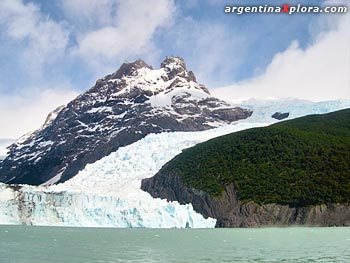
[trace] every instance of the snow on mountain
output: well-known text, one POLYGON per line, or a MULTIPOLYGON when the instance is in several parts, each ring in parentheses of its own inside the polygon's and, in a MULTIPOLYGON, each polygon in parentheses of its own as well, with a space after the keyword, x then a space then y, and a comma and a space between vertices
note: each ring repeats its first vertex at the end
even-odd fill
POLYGON ((149 135, 135 143, 121 148, 93 164, 88 164, 85 169, 80 172, 74 177, 64 183, 47 187, 41 186, 36 187, 26 185, 16 188, 1 184, 0 205, 1 216, 0 223, 8 224, 54 225, 77 226, 130 227, 153 227, 170 228, 175 227, 179 228, 192 227, 199 228, 215 226, 215 220, 210 218, 206 219, 194 211, 191 204, 181 205, 177 202, 169 202, 159 199, 154 199, 147 193, 141 190, 141 180, 152 176, 167 162, 181 152, 181 150, 192 146, 198 143, 220 135, 248 128, 266 125, 261 123, 238 123, 220 128, 201 132, 174 132, 149 135))
POLYGON ((131 144, 143 138, 148 134, 170 131, 201 131, 221 126, 250 116, 253 112, 232 105, 210 95, 209 91, 202 85, 197 83, 193 72, 187 70, 185 63, 180 57, 171 57, 164 60, 159 69, 154 69, 141 60, 130 63, 124 63, 116 72, 98 80, 93 87, 66 105, 57 109, 49 115, 44 125, 38 130, 24 136, 9 147, 9 154, 0 164, 0 182, 37 185, 44 184, 48 185, 68 180, 75 175, 89 163, 93 163, 121 147, 131 144))
POLYGON ((266 102, 255 103, 254 107, 261 110, 257 115, 266 117, 267 122, 258 122, 253 117, 219 128, 198 132, 168 132, 157 134, 151 134, 133 144, 123 147, 92 164, 89 164, 73 178, 61 184, 50 186, 10 186, 0 183, 0 224, 23 224, 69 226, 129 227, 158 227, 165 228, 180 227, 214 227, 216 221, 210 218, 205 219, 199 214, 194 212, 191 204, 181 205, 177 202, 169 202, 159 199, 154 199, 147 193, 140 189, 142 179, 151 177, 167 162, 185 149, 205 140, 225 134, 253 127, 264 126, 278 121, 270 117, 272 113, 279 110, 288 108, 292 116, 306 115, 310 113, 324 113, 350 107, 350 101, 312 103, 306 102, 304 113, 301 106, 302 101, 290 101, 290 105, 285 101, 274 101, 273 105, 265 106, 266 102))
POLYGON ((0 139, 0 160, 2 160, 6 158, 8 154, 9 150, 6 148, 9 146, 13 143, 14 140, 8 139, 0 139))

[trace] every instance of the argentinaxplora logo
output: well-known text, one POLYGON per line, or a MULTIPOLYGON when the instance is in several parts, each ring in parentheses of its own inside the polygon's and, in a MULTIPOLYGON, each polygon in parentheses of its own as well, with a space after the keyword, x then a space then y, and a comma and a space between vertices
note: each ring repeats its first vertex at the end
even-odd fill
POLYGON ((324 13, 331 14, 348 13, 348 6, 343 5, 343 6, 338 5, 330 6, 316 6, 304 5, 299 3, 295 5, 286 4, 280 5, 267 5, 269 4, 261 5, 240 5, 242 6, 231 5, 225 6, 224 12, 230 14, 235 14, 239 15, 246 14, 251 14, 258 13, 256 14, 281 13, 290 15, 295 14, 300 14, 307 13, 320 14, 324 13))

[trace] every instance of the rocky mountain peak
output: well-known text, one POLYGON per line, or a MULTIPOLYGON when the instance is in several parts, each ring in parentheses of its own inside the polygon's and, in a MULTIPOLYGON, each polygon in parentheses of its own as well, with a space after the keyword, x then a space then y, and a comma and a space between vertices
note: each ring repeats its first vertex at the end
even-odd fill
POLYGON ((185 62, 183 58, 176 56, 172 56, 174 57, 166 57, 166 58, 161 64, 161 68, 162 68, 166 71, 169 78, 170 79, 172 79, 178 76, 187 79, 185 80, 196 82, 196 78, 193 72, 187 70, 185 62))
POLYGON ((11 183, 42 184, 51 184, 67 180, 76 175, 78 171, 84 168, 86 164, 94 162, 122 147, 141 139, 148 134, 173 131, 197 131, 209 129, 249 117, 253 112, 229 104, 210 95, 209 91, 202 85, 197 83, 194 74, 186 69, 185 61, 179 57, 168 57, 161 64, 161 69, 154 69, 142 60, 122 64, 116 72, 98 80, 94 86, 63 107, 56 109, 48 118, 46 122, 40 129, 25 136, 10 147, 10 151, 6 159, 0 162, 0 182, 11 183))
POLYGON ((176 56, 170 56, 172 57, 167 57, 163 60, 161 64, 161 68, 166 68, 171 69, 175 67, 176 68, 183 68, 181 69, 186 70, 186 65, 184 59, 180 57, 176 56))
MULTIPOLYGON (((127 97, 130 99, 137 98, 137 101, 145 101, 147 97, 153 96, 165 91, 168 93, 174 90, 184 89, 186 87, 189 89, 196 89, 204 92, 210 95, 208 89, 204 86, 198 83, 193 72, 187 70, 184 60, 180 57, 166 57, 159 69, 154 69, 149 65, 140 59, 130 63, 123 63, 122 65, 115 73, 108 75, 97 81, 95 86, 82 96, 80 98, 86 97, 88 101, 94 100, 97 98, 101 100, 109 99, 113 97, 127 97)), ((81 105, 80 100, 77 104, 79 108, 81 105)))
POLYGON ((139 59, 132 62, 127 62, 123 63, 119 69, 114 73, 110 75, 109 74, 109 79, 121 79, 121 78, 126 76, 130 76, 134 75, 136 71, 142 68, 154 69, 149 65, 142 60, 140 59, 139 59))

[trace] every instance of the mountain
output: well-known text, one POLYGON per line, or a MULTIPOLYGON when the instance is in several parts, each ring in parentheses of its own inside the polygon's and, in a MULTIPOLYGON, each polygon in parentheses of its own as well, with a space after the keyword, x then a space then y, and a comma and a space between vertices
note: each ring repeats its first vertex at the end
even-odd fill
POLYGON ((7 158, 0 162, 0 182, 12 184, 29 184, 33 185, 61 183, 71 178, 75 175, 89 163, 93 163, 121 147, 137 141, 151 133, 159 133, 169 131, 197 131, 206 130, 249 117, 252 111, 237 107, 211 96, 207 88, 197 82, 193 72, 187 70, 183 59, 178 57, 169 57, 162 62, 160 69, 154 69, 141 60, 130 63, 124 63, 116 72, 98 80, 93 87, 72 101, 66 106, 59 107, 48 116, 44 125, 38 130, 24 136, 9 147, 7 158))
POLYGON ((168 132, 148 135, 144 138, 130 145, 123 147, 92 164, 88 165, 74 177, 61 184, 46 186, 12 185, 0 184, 0 224, 12 224, 62 226, 119 227, 175 228, 213 228, 217 221, 212 218, 205 218, 200 214, 194 211, 191 204, 182 205, 177 202, 168 202, 163 199, 155 198, 140 189, 142 179, 152 177, 161 167, 184 149, 214 137, 231 132, 268 124, 256 123, 250 123, 249 118, 240 122, 209 130, 197 132, 168 132))
POLYGON ((4 159, 5 158, 6 158, 8 151, 7 147, 11 144, 12 144, 14 140, 10 139, 0 139, 0 160, 4 159))
POLYGON ((223 227, 285 225, 319 225, 323 226, 336 225, 350 225, 350 108, 322 115, 311 115, 275 124, 267 127, 251 129, 219 137, 197 145, 184 151, 168 163, 153 177, 142 181, 142 189, 149 192, 152 196, 182 203, 192 203, 196 211, 207 217, 217 218, 217 226, 223 227))
MULTIPOLYGON (((191 203, 181 204, 177 202, 169 202, 164 199, 154 198, 148 193, 141 190, 141 180, 153 176, 169 161, 184 150, 197 144, 219 136, 255 127, 266 126, 277 121, 270 116, 275 112, 287 108, 293 118, 310 114, 329 112, 350 107, 350 100, 315 103, 292 100, 289 105, 285 100, 268 101, 269 107, 260 107, 261 101, 251 105, 255 109, 252 117, 217 128, 196 132, 167 132, 148 135, 144 138, 132 144, 122 147, 92 164, 88 164, 77 175, 63 183, 49 186, 11 185, 0 184, 0 224, 38 225, 59 226, 124 227, 181 228, 201 228, 214 227, 217 222, 214 218, 205 218, 194 210, 191 203), (256 121, 254 115, 267 117, 261 122, 256 121)), ((324 207, 320 207, 315 213, 319 213, 324 207)), ((290 212, 288 206, 283 211, 290 212)), ((261 210, 266 208, 258 206, 261 210)), ((252 217, 253 223, 256 218, 252 217)), ((247 206, 253 208, 257 206, 247 206)))

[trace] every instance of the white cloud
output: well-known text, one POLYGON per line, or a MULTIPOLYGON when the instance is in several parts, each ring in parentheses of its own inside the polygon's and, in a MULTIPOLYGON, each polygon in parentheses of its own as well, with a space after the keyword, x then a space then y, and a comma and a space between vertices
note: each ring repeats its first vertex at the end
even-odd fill
MULTIPOLYGON (((78 46, 75 53, 82 58, 88 63, 96 68, 110 64, 114 66, 116 59, 123 60, 130 57, 147 53, 153 49, 152 38, 157 29, 169 26, 172 22, 172 17, 175 10, 175 6, 173 0, 141 0, 136 3, 133 1, 114 1, 110 0, 114 5, 115 11, 107 13, 108 20, 112 21, 103 26, 88 32, 78 38, 78 46)), ((89 8, 85 12, 90 13, 90 8, 89 8)))
POLYGON ((232 99, 253 97, 264 98, 272 97, 276 98, 287 97, 294 97, 318 101, 342 98, 350 98, 350 15, 345 15, 340 18, 336 29, 326 33, 320 33, 315 39, 315 43, 304 50, 299 47, 297 42, 293 42, 288 49, 282 53, 276 54, 262 75, 253 78, 234 85, 213 90, 214 95, 232 99))
MULTIPOLYGON (((40 127, 43 123, 48 113, 58 106, 67 102, 77 94, 70 89, 69 82, 65 81, 61 78, 59 79, 60 86, 55 88, 54 78, 50 75, 47 76, 43 74, 47 67, 53 64, 66 55, 66 51, 69 40, 69 31, 64 23, 59 23, 50 18, 48 15, 43 14, 38 6, 32 3, 26 3, 21 0, 0 0, 0 24, 1 36, 3 41, 0 46, 5 48, 11 43, 15 45, 17 49, 13 55, 16 65, 11 70, 18 73, 18 82, 25 83, 22 88, 8 94, 2 92, 0 98, 0 137, 11 138, 15 138, 40 127), (46 85, 43 83, 51 83, 46 85)), ((11 85, 6 79, 2 79, 2 86, 11 85)))
POLYGON ((1 127, 0 132, 0 138, 18 138, 24 134, 38 129, 44 122, 49 112, 50 112, 59 106, 64 105, 77 96, 77 93, 69 89, 63 88, 57 89, 39 89, 34 93, 22 95, 8 96, 0 96, 0 123, 1 127))
MULTIPOLYGON (((16 65, 12 71, 18 71, 18 65, 23 68, 24 72, 18 72, 18 76, 25 79, 23 87, 13 95, 3 93, 0 97, 0 120, 1 126, 0 137, 14 138, 40 127, 43 123, 48 113, 60 105, 66 103, 78 94, 70 86, 70 80, 61 80, 70 77, 63 74, 61 79, 50 75, 55 74, 55 68, 65 67, 63 61, 77 62, 78 67, 81 66, 81 57, 85 64, 95 66, 99 74, 105 69, 115 68, 121 61, 130 57, 141 56, 151 60, 159 54, 154 45, 153 37, 159 28, 164 28, 172 24, 172 17, 175 11, 175 5, 173 0, 142 0, 137 2, 130 0, 83 0, 60 0, 66 21, 58 22, 43 12, 37 4, 22 0, 0 0, 0 29, 4 47, 8 47, 12 41, 18 48, 13 55, 16 59, 16 65), (54 71, 50 66, 54 66, 54 71)), ((9 84, 2 79, 3 87, 9 84)))
POLYGON ((68 44, 68 31, 63 23, 58 23, 49 18, 49 17, 42 14, 37 6, 31 3, 24 4, 21 0, 2 0, 0 3, 0 27, 6 35, 8 37, 18 42, 21 46, 21 51, 17 51, 21 53, 21 65, 30 73, 36 75, 40 75, 45 64, 53 62, 57 58, 61 56, 65 50, 68 44))

